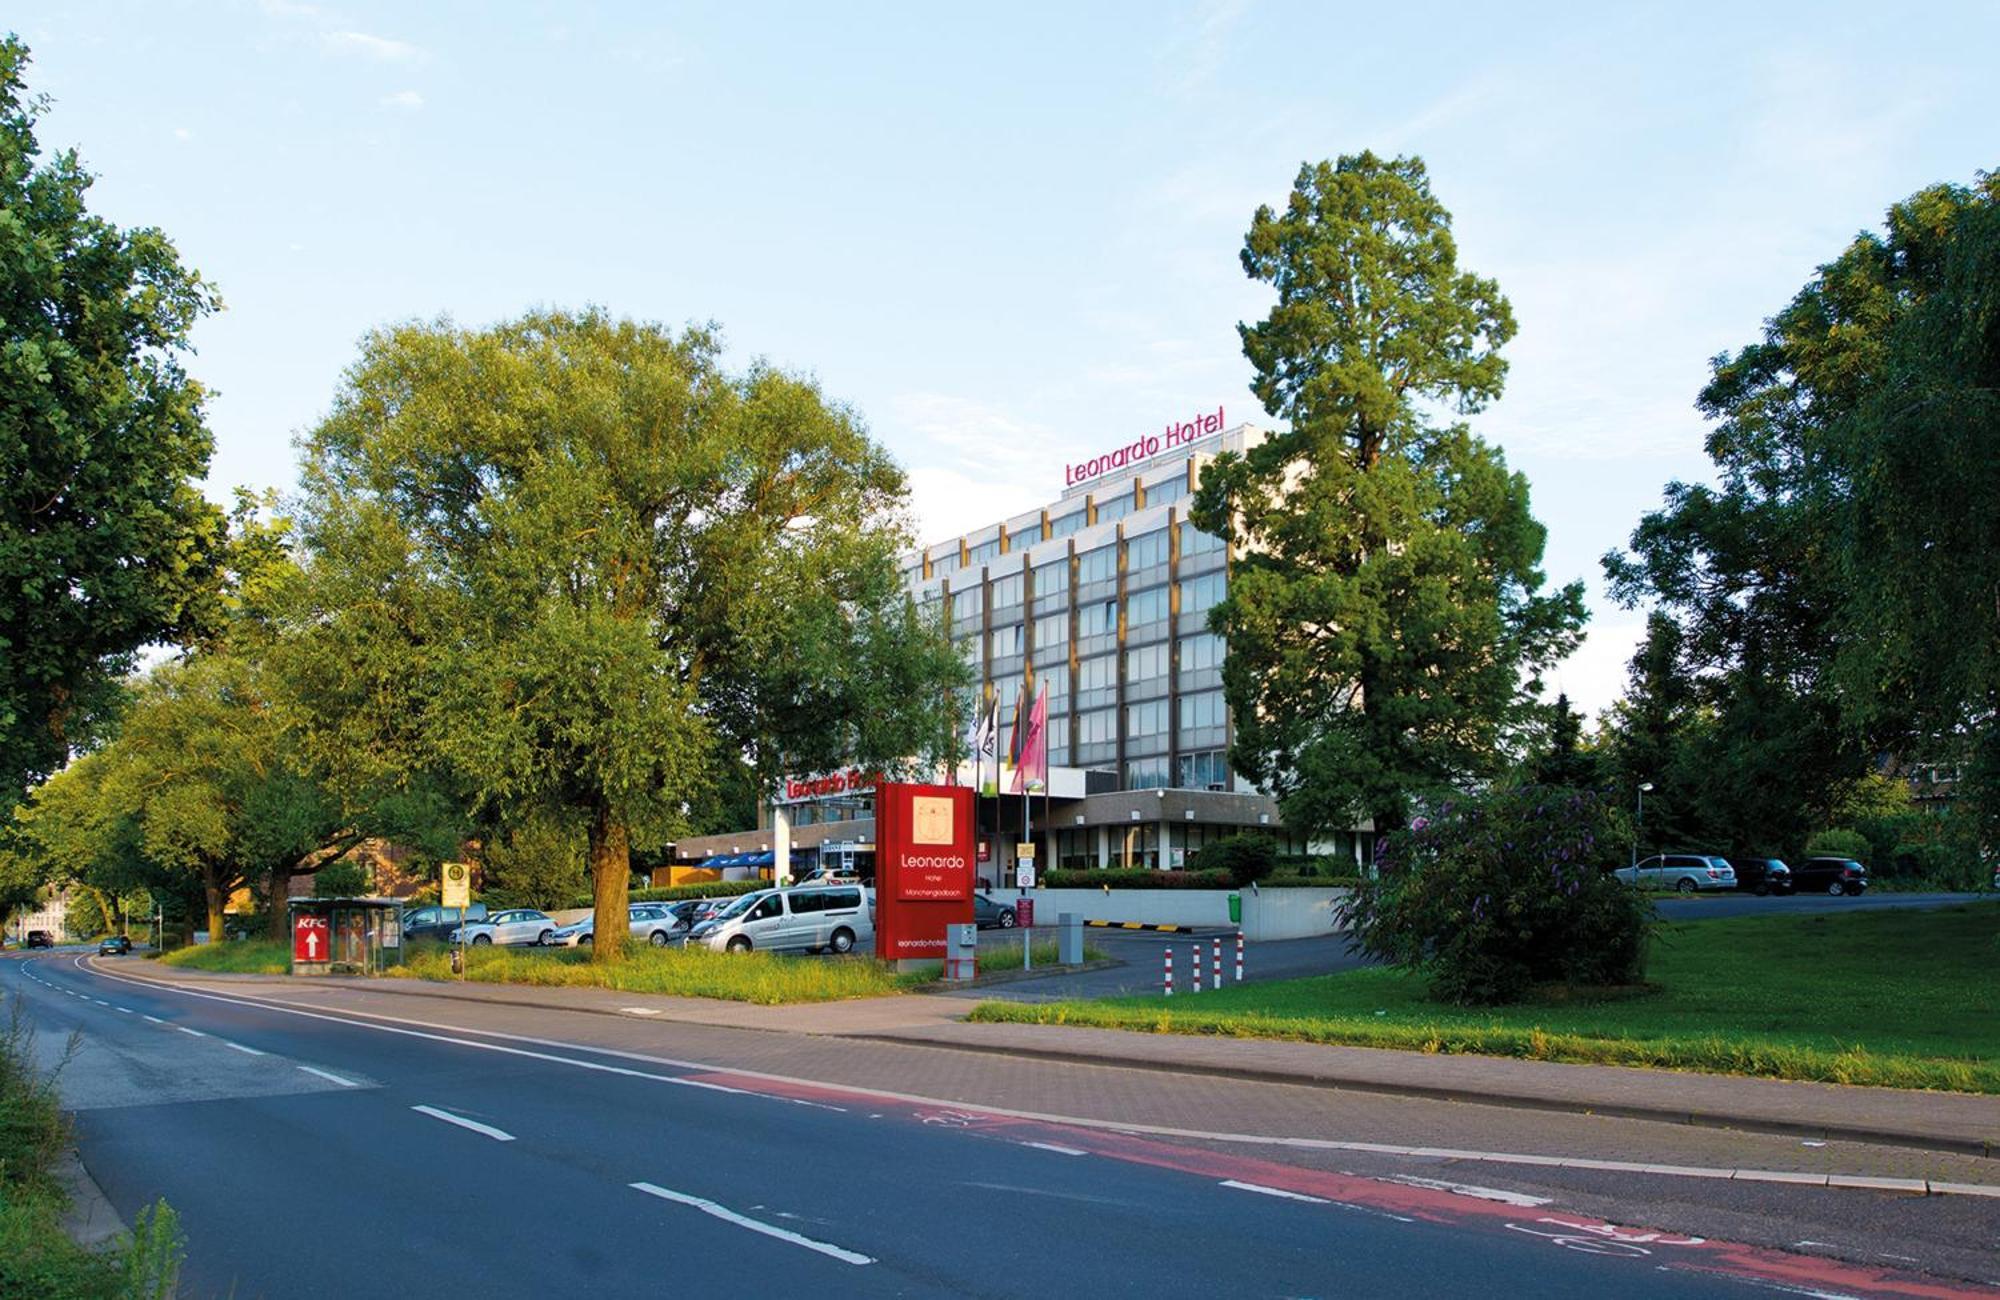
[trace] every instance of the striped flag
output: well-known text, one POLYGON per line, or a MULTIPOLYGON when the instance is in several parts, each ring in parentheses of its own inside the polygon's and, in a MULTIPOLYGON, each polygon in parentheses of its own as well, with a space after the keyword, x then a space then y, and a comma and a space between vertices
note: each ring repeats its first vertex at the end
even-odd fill
POLYGON ((998 701, 996 697, 979 711, 972 736, 971 747, 975 769, 974 786, 982 794, 996 792, 998 787, 997 745, 998 715, 998 701), (986 762, 993 759, 993 787, 989 790, 985 784, 986 762))
POLYGON ((1046 727, 1047 715, 1047 687, 1045 682, 1038 690, 1033 707, 1028 714, 1025 735, 1021 739, 1017 761, 1014 789, 1020 792, 1038 791, 1045 787, 1048 775, 1048 751, 1046 727))

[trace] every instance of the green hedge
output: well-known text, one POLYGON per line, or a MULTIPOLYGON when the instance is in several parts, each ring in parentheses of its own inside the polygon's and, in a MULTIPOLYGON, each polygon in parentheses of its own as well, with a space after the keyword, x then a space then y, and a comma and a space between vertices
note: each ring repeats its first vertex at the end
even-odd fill
MULTIPOLYGON (((730 897, 772 887, 768 881, 719 881, 668 887, 653 887, 631 891, 629 897, 632 903, 674 901, 704 898, 730 897)), ((580 895, 567 906, 574 908, 592 908, 596 904, 592 895, 580 895)))
POLYGON ((1226 889, 1232 887, 1231 875, 1225 870, 1192 871, 1137 868, 1052 869, 1041 883, 1048 888, 1177 889, 1226 889))
POLYGON ((1273 840, 1266 834, 1247 833, 1224 837, 1200 848, 1190 856, 1188 867, 1196 873, 1220 870, 1228 875, 1232 884, 1241 887, 1273 875, 1277 866, 1277 855, 1273 840))
MULTIPOLYGON (((1220 869, 1192 871, 1156 870, 1140 868, 1051 869, 1040 882, 1043 888, 1178 889, 1237 889, 1229 871, 1220 869)), ((1259 889, 1350 887, 1358 882, 1359 877, 1285 874, 1270 876, 1258 882, 1259 889)))

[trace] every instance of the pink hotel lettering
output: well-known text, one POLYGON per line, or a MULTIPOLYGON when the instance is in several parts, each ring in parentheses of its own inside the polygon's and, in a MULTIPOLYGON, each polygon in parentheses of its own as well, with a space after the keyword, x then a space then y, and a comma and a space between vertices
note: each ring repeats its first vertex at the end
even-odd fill
POLYGON ((1070 487, 1124 467, 1137 464, 1161 453, 1189 445, 1212 434, 1218 433, 1224 428, 1224 408, 1219 406, 1214 413, 1201 414, 1179 423, 1168 423, 1162 435, 1149 435, 1101 456, 1065 466, 1065 488, 1070 487))

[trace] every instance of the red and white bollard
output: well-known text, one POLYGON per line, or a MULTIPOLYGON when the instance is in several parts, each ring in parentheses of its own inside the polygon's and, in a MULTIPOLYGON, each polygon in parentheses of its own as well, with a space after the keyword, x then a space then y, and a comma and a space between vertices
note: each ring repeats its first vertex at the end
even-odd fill
POLYGON ((1242 932, 1238 931, 1235 936, 1235 964, 1234 973, 1235 981, 1240 984, 1244 977, 1244 965, 1245 941, 1242 932))
POLYGON ((1213 964, 1212 983, 1212 988, 1217 991, 1221 990, 1223 979, 1223 967, 1222 944, 1220 937, 1212 939, 1212 960, 1213 964))
POLYGON ((1199 993, 1203 988, 1202 955, 1201 948, 1198 941, 1191 945, 1192 957, 1192 977, 1191 993, 1199 993))
POLYGON ((1164 949, 1164 980, 1163 984, 1164 996, 1171 997, 1174 991, 1173 960, 1172 951, 1170 947, 1164 949))

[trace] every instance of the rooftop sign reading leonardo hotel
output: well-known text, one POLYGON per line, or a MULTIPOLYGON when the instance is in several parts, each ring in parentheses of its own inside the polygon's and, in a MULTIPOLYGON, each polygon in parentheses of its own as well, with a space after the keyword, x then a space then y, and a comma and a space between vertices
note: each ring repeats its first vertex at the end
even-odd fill
POLYGON ((1145 436, 1105 454, 1065 466, 1065 489, 1070 488, 1120 469, 1136 465, 1155 456, 1183 448, 1224 429, 1224 408, 1219 406, 1213 413, 1198 414, 1181 422, 1168 422, 1162 434, 1145 436))

